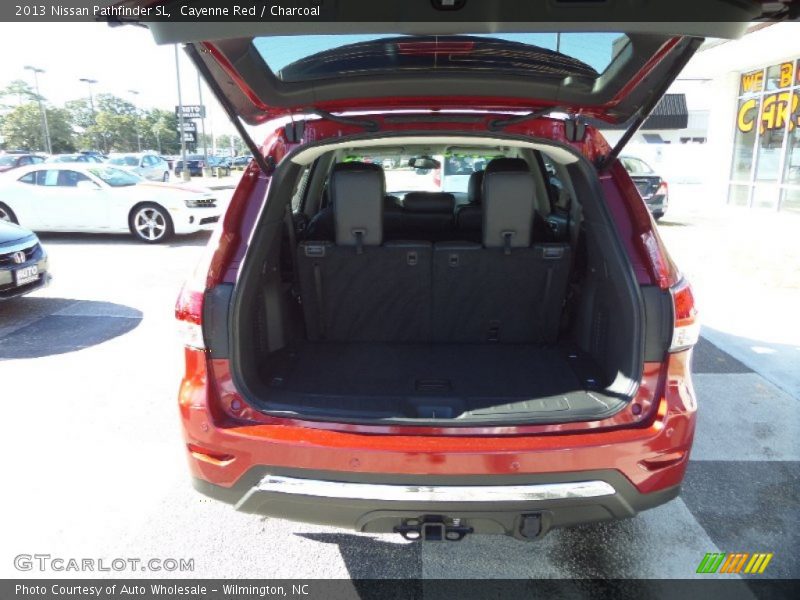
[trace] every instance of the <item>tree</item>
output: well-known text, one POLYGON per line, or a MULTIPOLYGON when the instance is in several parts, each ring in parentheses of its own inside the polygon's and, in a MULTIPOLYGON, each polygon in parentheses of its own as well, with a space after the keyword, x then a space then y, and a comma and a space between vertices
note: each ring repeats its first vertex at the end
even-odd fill
POLYGON ((239 155, 245 152, 245 145, 242 139, 238 136, 234 135, 224 134, 217 136, 217 148, 219 149, 232 150, 234 155, 239 155))
POLYGON ((38 100, 38 98, 33 87, 24 80, 19 79, 11 81, 5 88, 0 91, 0 108, 7 109, 27 103, 38 100))
POLYGON ((142 120, 143 142, 142 140, 143 147, 151 148, 157 150, 162 154, 178 154, 180 151, 180 142, 177 135, 178 120, 174 112, 160 109, 154 109, 145 113, 142 120))
MULTIPOLYGON (((25 149, 33 151, 46 151, 46 145, 43 134, 40 109, 38 102, 29 102, 16 107, 4 116, 2 124, 2 134, 6 148, 13 149, 25 149)), ((53 153, 75 152, 75 142, 70 113, 64 109, 52 108, 46 108, 47 117, 53 153)))

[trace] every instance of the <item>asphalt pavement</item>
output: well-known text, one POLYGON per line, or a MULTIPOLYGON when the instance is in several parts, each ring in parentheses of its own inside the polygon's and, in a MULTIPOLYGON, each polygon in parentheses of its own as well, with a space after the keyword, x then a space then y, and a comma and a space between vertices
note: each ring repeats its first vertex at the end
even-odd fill
MULTIPOLYGON (((184 461, 176 401, 183 356, 172 311, 180 285, 200 255, 207 233, 178 238, 165 245, 147 246, 125 236, 45 234, 41 239, 50 252, 54 280, 51 288, 0 305, 0 385, 4 424, 0 447, 4 460, 4 509, 0 518, 0 577, 79 577, 93 574, 66 572, 18 572, 12 562, 19 553, 44 553, 64 557, 194 558, 194 573, 96 573, 100 576, 185 576, 263 578, 293 577, 382 578, 692 578, 706 552, 771 552, 775 554, 763 577, 800 577, 796 551, 800 544, 800 423, 797 397, 779 374, 759 372, 760 363, 724 340, 737 334, 736 326, 716 321, 717 334, 702 339, 695 352, 694 379, 700 408, 696 440, 681 498, 629 520, 554 531, 537 543, 523 543, 509 538, 469 536, 461 543, 409 543, 394 535, 363 535, 348 531, 241 514, 192 491, 184 461)), ((673 244, 696 243, 695 237, 670 235, 668 228, 698 228, 703 224, 676 221, 661 228, 673 244)), ((702 276, 702 269, 692 262, 693 248, 675 248, 686 269, 702 276)), ((747 320, 747 306, 740 306, 740 320, 747 320)))

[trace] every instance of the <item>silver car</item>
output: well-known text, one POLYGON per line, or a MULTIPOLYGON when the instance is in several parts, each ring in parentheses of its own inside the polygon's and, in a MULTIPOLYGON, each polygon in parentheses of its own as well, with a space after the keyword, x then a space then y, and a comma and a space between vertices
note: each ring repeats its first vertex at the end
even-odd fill
POLYGON ((164 159, 155 153, 145 152, 141 153, 112 153, 108 158, 107 162, 112 165, 125 167, 146 179, 154 181, 161 181, 165 182, 169 180, 169 165, 164 159))

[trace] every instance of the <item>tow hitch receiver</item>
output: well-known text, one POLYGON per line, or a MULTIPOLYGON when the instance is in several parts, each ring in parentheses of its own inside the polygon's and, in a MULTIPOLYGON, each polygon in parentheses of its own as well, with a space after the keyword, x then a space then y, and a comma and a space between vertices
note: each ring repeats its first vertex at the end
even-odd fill
POLYGON ((407 540, 414 541, 420 540, 427 541, 460 541, 468 534, 473 533, 473 528, 463 525, 460 518, 448 519, 439 515, 427 515, 419 519, 406 519, 401 526, 397 526, 393 529, 407 540))

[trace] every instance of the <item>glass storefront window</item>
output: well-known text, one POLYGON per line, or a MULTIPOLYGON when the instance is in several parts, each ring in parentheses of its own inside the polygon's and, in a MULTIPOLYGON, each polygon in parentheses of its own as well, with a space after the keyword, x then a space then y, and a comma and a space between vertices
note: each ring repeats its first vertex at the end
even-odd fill
POLYGON ((764 70, 760 70, 742 74, 740 80, 740 87, 739 94, 740 96, 756 94, 761 92, 763 88, 764 70))
POLYGON ((773 209, 777 208, 778 201, 780 194, 780 190, 776 184, 764 184, 754 186, 751 206, 755 208, 762 208, 773 209))
POLYGON ((791 86, 793 82, 793 66, 792 62, 785 62, 780 64, 771 66, 766 70, 766 82, 764 89, 768 92, 787 88, 791 86))
POLYGON ((800 213, 800 188, 788 188, 784 190, 781 205, 780 207, 782 211, 791 211, 800 213))
POLYGON ((741 99, 738 106, 736 130, 734 142, 731 180, 749 181, 752 169, 754 145, 758 128, 757 123, 760 102, 757 98, 741 99))
POLYGON ((730 187, 728 201, 729 205, 746 207, 749 206, 750 185, 739 185, 733 184, 730 187))
POLYGON ((800 191, 785 192, 780 184, 797 185, 800 190, 800 59, 771 65, 761 70, 741 73, 730 178, 729 203, 740 206, 776 207, 780 197, 792 207, 796 196, 800 198, 800 191))

